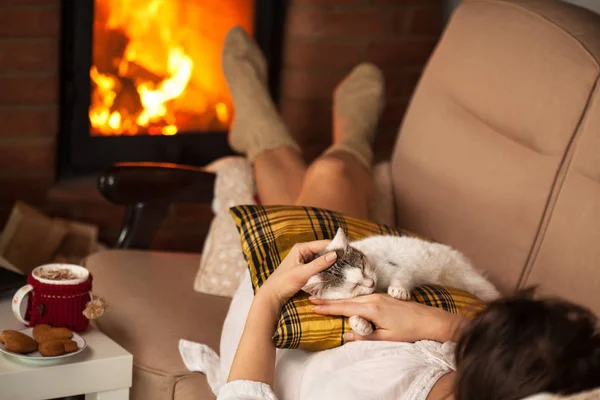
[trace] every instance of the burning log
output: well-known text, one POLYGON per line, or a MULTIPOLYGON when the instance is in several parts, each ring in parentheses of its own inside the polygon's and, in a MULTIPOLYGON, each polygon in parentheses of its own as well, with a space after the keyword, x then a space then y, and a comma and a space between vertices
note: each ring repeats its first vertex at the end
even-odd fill
POLYGON ((167 78, 166 76, 161 76, 156 74, 152 72, 135 62, 122 61, 124 66, 120 70, 120 76, 127 78, 133 81, 151 82, 157 84, 161 82, 167 78))
POLYGON ((121 85, 121 89, 117 93, 110 111, 121 111, 126 110, 129 115, 137 115, 141 113, 143 109, 142 103, 133 80, 129 78, 121 77, 119 81, 121 85))
POLYGON ((118 70, 120 62, 125 52, 126 47, 130 40, 125 33, 125 32, 119 29, 106 29, 99 37, 95 38, 94 53, 93 55, 94 63, 98 70, 98 72, 103 74, 118 75, 118 70))

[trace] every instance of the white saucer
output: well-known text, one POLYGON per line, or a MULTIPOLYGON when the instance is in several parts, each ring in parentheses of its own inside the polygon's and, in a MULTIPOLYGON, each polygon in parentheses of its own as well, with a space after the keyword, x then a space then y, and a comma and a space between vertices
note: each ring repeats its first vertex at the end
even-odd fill
MULTIPOLYGON (((16 353, 6 350, 4 343, 0 343, 0 352, 1 352, 9 356, 17 358, 23 361, 36 362, 44 362, 60 360, 69 357, 73 356, 80 353, 87 347, 87 343, 81 336, 74 332, 73 333, 73 337, 70 339, 76 342, 79 348, 75 352, 67 353, 59 356, 47 357, 44 356, 40 353, 38 351, 26 354, 22 354, 16 353)), ((33 328, 27 328, 19 331, 20 332, 32 338, 33 338, 33 328)))

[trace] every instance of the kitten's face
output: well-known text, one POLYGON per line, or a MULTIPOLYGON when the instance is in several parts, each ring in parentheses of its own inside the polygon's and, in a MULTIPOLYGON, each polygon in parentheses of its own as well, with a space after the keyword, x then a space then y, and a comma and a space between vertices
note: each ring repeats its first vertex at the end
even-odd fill
POLYGON ((344 299, 373 293, 377 283, 375 274, 368 260, 364 254, 350 245, 343 231, 339 228, 336 236, 323 252, 323 254, 332 251, 337 252, 337 260, 331 267, 310 278, 303 290, 313 296, 323 299, 344 299))

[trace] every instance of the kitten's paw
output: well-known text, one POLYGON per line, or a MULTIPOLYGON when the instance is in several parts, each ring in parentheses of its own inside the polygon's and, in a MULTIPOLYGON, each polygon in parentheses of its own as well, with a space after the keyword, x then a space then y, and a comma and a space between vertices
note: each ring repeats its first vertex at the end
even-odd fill
POLYGON ((351 316, 349 319, 350 326, 353 331, 359 335, 364 336, 371 334, 373 332, 373 328, 372 324, 368 321, 364 319, 359 316, 351 316))
POLYGON ((389 287, 388 288, 388 294, 392 297, 401 300, 407 300, 407 301, 411 299, 411 295, 410 290, 400 286, 391 286, 389 287))

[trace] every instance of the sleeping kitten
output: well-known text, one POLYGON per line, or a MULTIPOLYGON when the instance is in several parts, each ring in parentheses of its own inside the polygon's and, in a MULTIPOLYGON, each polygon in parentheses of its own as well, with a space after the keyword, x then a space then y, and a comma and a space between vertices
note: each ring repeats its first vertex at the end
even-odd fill
MULTIPOLYGON (((323 252, 336 251, 338 257, 335 264, 309 279, 303 290, 313 296, 323 299, 343 299, 370 294, 376 291, 386 293, 395 298, 402 300, 409 300, 411 290, 419 285, 434 284, 462 289, 485 301, 490 301, 499 297, 499 292, 484 277, 479 274, 464 255, 448 246, 411 237, 383 236, 373 236, 350 243, 342 229, 338 229, 335 237, 323 252)), ((349 324, 355 332, 361 335, 369 335, 372 331, 372 324, 358 316, 352 316, 349 324)))

